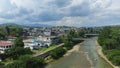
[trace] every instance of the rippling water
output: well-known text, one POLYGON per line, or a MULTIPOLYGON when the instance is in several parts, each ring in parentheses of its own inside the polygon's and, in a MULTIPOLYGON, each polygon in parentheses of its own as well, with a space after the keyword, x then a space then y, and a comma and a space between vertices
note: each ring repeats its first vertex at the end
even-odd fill
POLYGON ((97 52, 97 47, 96 43, 97 37, 93 37, 95 38, 91 38, 84 41, 82 45, 80 45, 80 50, 78 52, 74 52, 70 55, 65 57, 63 57, 60 59, 47 65, 46 68, 112 68, 109 64, 100 57, 97 52), (89 62, 88 60, 89 58, 89 62))

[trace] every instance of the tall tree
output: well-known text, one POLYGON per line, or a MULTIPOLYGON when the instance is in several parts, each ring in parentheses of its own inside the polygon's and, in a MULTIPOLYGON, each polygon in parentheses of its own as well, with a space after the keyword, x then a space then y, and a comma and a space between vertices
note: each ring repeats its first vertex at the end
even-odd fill
POLYGON ((14 42, 14 47, 24 47, 23 39, 20 37, 18 37, 14 42))
POLYGON ((10 34, 10 30, 9 26, 5 26, 5 31, 8 36, 10 34))

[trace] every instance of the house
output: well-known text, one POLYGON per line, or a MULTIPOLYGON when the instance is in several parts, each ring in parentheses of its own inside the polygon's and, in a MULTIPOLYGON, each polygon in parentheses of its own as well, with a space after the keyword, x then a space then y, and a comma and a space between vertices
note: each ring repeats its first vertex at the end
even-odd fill
POLYGON ((37 41, 39 40, 32 40, 28 42, 24 42, 24 48, 30 48, 31 50, 36 49, 38 49, 41 45, 42 44, 37 41))
POLYGON ((35 39, 30 39, 22 41, 24 42, 24 48, 30 48, 31 50, 40 48, 41 47, 47 47, 51 45, 52 43, 50 36, 40 36, 35 39))
POLYGON ((47 36, 51 36, 51 30, 44 30, 43 33, 43 35, 47 36))
POLYGON ((52 43, 50 36, 41 36, 37 37, 37 40, 41 42, 42 46, 50 46, 52 43))
POLYGON ((12 48, 12 42, 10 41, 0 41, 0 53, 4 53, 5 50, 12 48))

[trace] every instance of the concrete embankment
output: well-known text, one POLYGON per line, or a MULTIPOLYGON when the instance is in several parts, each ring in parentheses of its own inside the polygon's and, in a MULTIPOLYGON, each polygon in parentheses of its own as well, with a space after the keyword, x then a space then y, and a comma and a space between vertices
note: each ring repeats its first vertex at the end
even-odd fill
POLYGON ((112 64, 111 61, 109 61, 102 51, 102 48, 97 41, 96 41, 98 49, 98 53, 100 56, 101 57, 107 62, 114 68, 119 68, 119 67, 112 64))

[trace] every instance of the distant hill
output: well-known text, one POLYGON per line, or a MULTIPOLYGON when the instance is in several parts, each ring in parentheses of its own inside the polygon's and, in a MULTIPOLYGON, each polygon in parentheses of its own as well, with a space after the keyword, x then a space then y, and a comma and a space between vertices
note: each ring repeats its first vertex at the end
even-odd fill
POLYGON ((22 24, 10 23, 3 23, 5 24, 0 24, 1 27, 8 26, 18 26, 31 27, 46 27, 50 28, 54 26, 50 25, 44 24, 22 24))
POLYGON ((23 27, 23 26, 13 23, 3 23, 5 24, 0 24, 0 27, 7 27, 5 26, 14 27, 23 27))
POLYGON ((12 23, 3 23, 5 24, 0 24, 0 26, 20 26, 18 24, 12 23))
POLYGON ((46 27, 50 28, 54 26, 50 25, 44 24, 21 24, 24 26, 35 27, 46 27))

